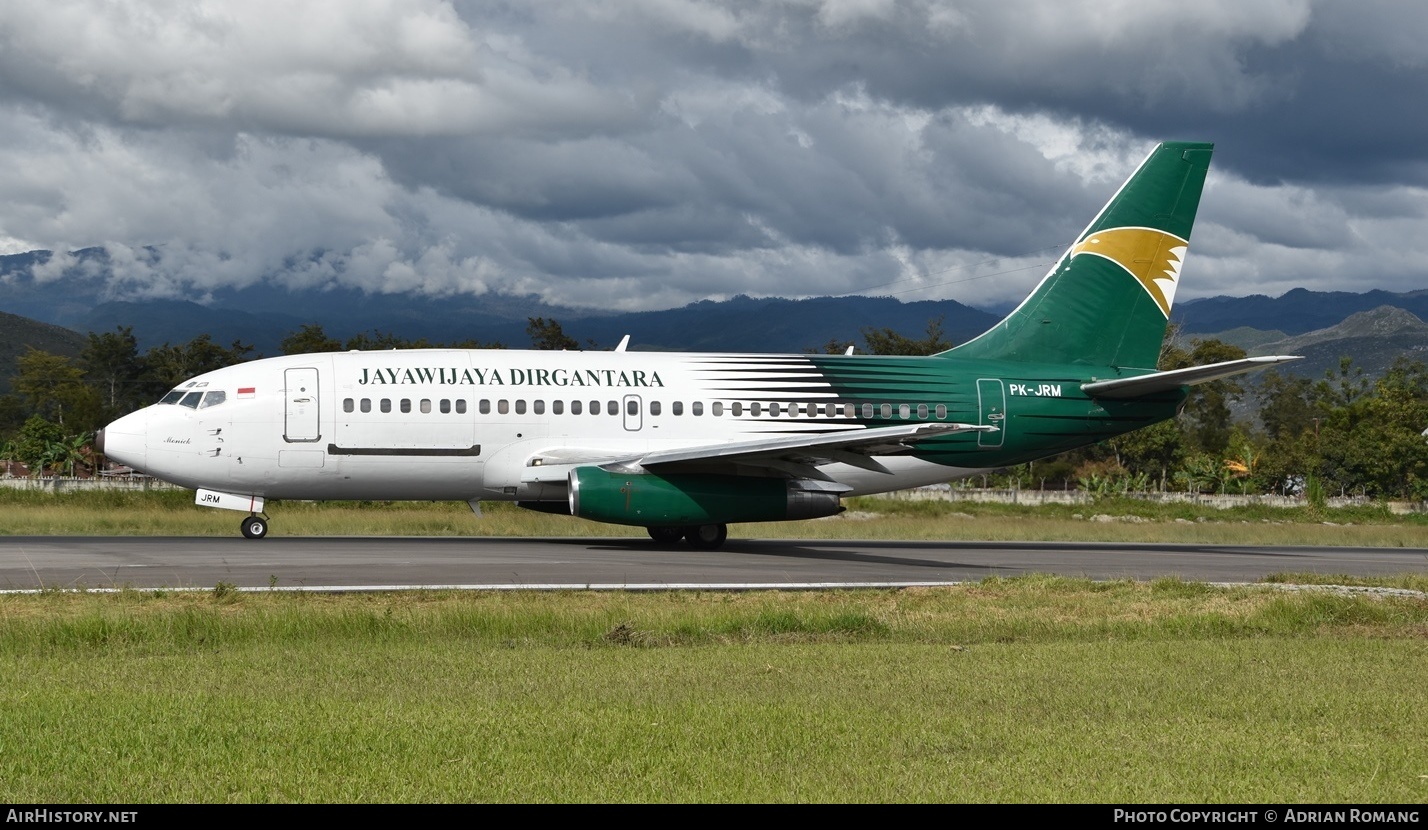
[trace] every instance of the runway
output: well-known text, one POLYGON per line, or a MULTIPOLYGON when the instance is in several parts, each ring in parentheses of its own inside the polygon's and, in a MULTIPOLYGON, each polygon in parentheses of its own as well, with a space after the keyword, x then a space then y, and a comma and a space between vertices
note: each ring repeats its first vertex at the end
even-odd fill
POLYGON ((1253 582, 1280 571, 1363 576, 1428 573, 1428 549, 1316 547, 1252 547, 1186 544, 793 540, 731 540, 722 550, 709 552, 657 545, 645 538, 270 537, 260 541, 231 538, 74 537, 30 536, 0 540, 0 590, 210 588, 221 582, 240 587, 318 590, 366 590, 433 587, 504 589, 733 589, 933 585, 1038 573, 1092 578, 1148 580, 1168 576, 1204 582, 1253 582))

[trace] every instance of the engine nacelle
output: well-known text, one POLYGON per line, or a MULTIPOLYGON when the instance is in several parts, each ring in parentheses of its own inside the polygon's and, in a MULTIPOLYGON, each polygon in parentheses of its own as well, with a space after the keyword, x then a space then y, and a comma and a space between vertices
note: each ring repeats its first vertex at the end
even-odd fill
POLYGON ((817 482, 729 475, 632 473, 606 470, 595 465, 574 468, 568 476, 570 514, 607 523, 643 526, 695 525, 719 523, 791 520, 830 516, 841 512, 840 493, 817 482))

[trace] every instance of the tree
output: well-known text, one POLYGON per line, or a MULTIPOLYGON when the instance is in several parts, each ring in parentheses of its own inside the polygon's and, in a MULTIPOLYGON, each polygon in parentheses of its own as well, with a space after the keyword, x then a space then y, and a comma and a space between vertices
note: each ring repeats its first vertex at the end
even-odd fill
POLYGON ((227 349, 212 342, 211 335, 202 334, 182 346, 173 346, 167 343, 149 350, 145 356, 148 376, 161 393, 194 376, 245 361, 254 348, 236 340, 227 349))
POLYGON ((1349 378, 1348 386, 1323 382, 1318 388, 1327 393, 1327 400, 1340 404, 1328 409, 1320 430, 1318 474, 1345 489, 1358 489, 1367 496, 1428 498, 1428 440, 1422 433, 1428 425, 1428 369, 1423 363, 1400 358, 1383 377, 1364 390, 1344 363, 1339 378, 1349 378))
POLYGON ((1259 398, 1263 402, 1260 411, 1260 418, 1270 438, 1274 440, 1296 440, 1313 429, 1317 413, 1312 399, 1313 383, 1309 378, 1282 375, 1271 368, 1263 374, 1260 383, 1259 398))
MULTIPOLYGON (((1194 448, 1213 455, 1220 455, 1227 447, 1230 439, 1232 414, 1228 402, 1244 393, 1242 385, 1235 379, 1224 379, 1192 387, 1182 416, 1188 442, 1194 448)), ((1214 339, 1193 340, 1190 352, 1173 345, 1163 349, 1161 369, 1168 370, 1245 358, 1246 353, 1242 348, 1214 339)))
POLYGON ((72 364, 68 357, 52 354, 29 347, 26 353, 16 360, 18 371, 13 382, 14 389, 23 397, 33 413, 54 422, 62 429, 68 414, 72 425, 87 428, 89 424, 101 419, 99 395, 84 383, 83 370, 72 364))
POLYGON ((142 383, 146 365, 139 353, 137 339, 133 334, 132 327, 122 326, 104 334, 88 333, 88 343, 80 354, 80 364, 88 381, 97 386, 103 398, 105 421, 136 409, 147 398, 142 383))
POLYGON ((929 355, 949 349, 952 345, 945 338, 943 330, 943 317, 939 317, 929 321, 924 338, 920 340, 909 338, 894 331, 890 328, 875 329, 868 327, 862 329, 861 333, 870 353, 877 355, 929 355))
POLYGON ((285 355, 304 354, 339 351, 343 348, 341 342, 326 335, 321 324, 312 323, 302 325, 299 330, 289 333, 280 343, 280 348, 285 355))
POLYGON ((374 329, 370 332, 361 332, 348 339, 344 348, 350 350, 376 351, 420 347, 416 344, 406 340, 393 333, 374 329))
POLYGON ((1132 474, 1143 474, 1150 483, 1157 483, 1163 488, 1186 456, 1182 429, 1173 421, 1163 421, 1153 425, 1111 438, 1105 443, 1114 451, 1116 463, 1132 474))
POLYGON ((73 476, 76 464, 88 464, 90 456, 89 444, 92 436, 87 433, 64 437, 51 443, 46 448, 44 455, 45 464, 55 470, 63 469, 66 475, 73 476))
POLYGON ((64 435, 62 428, 38 415, 32 415, 23 425, 13 441, 12 446, 14 459, 28 466, 32 475, 40 475, 53 445, 63 440, 64 435))
POLYGON ((855 347, 855 342, 851 340, 844 340, 833 337, 819 349, 808 349, 807 351, 825 354, 837 355, 846 354, 849 348, 855 347))
POLYGON ((547 320, 542 317, 529 318, 526 330, 527 335, 531 338, 533 349, 542 350, 579 350, 579 345, 577 341, 564 333, 559 322, 554 319, 547 320))

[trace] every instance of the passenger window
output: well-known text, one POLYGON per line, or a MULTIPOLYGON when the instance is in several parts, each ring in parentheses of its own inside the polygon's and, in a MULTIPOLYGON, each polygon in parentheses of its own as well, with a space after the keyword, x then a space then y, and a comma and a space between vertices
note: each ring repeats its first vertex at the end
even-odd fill
POLYGON ((479 413, 485 415, 490 414, 491 410, 490 401, 489 399, 480 399, 478 406, 479 413))
POLYGON ((459 399, 455 401, 455 411, 459 414, 466 414, 468 405, 466 399, 459 399))
POLYGON ((612 416, 615 416, 619 414, 619 409, 618 402, 613 400, 607 401, 607 413, 612 416))
POLYGON ((561 400, 554 400, 552 403, 552 414, 557 415, 563 414, 564 410, 564 402, 561 400))
POLYGON ((947 418, 947 410, 945 405, 940 404, 935 407, 935 417, 940 420, 947 418))
POLYGON ((871 419, 873 416, 873 406, 869 403, 864 403, 862 406, 862 417, 865 419, 871 419))
POLYGON ((769 404, 770 416, 773 417, 779 417, 781 413, 781 408, 780 403, 774 402, 769 404))
POLYGON ((539 415, 544 414, 545 410, 545 403, 543 399, 538 399, 533 402, 533 410, 534 414, 539 415))
POLYGON ((571 401, 570 406, 570 413, 573 415, 581 415, 583 412, 583 406, 581 400, 576 399, 571 401))
POLYGON ((400 409, 401 413, 410 413, 412 408, 410 399, 401 399, 400 404, 400 409))
POLYGON ((525 414, 527 408, 525 399, 519 399, 515 401, 515 414, 520 415, 525 414))
POLYGON ((683 414, 683 405, 682 401, 676 401, 671 404, 672 415, 679 416, 683 414))
POLYGON ((911 413, 909 404, 904 403, 899 405, 899 418, 906 420, 910 418, 911 413))
POLYGON ((698 401, 691 403, 691 411, 693 416, 703 416, 703 403, 698 401))
POLYGON ((206 394, 199 408, 203 409, 219 405, 225 402, 226 397, 226 393, 222 391, 209 391, 206 394))
POLYGON ((504 415, 509 413, 509 402, 504 399, 497 400, 497 410, 498 414, 504 415))
POLYGON ((392 409, 391 403, 391 399, 381 399, 380 401, 379 408, 382 413, 390 413, 392 409))
POLYGON ((343 411, 346 413, 352 413, 355 409, 355 401, 351 398, 345 398, 343 402, 343 411))
POLYGON ((359 408, 362 413, 370 413, 371 409, 371 399, 365 398, 360 399, 359 408))
POLYGON ((651 401, 649 405, 649 413, 653 416, 657 416, 661 414, 661 403, 658 401, 651 401))
POLYGON ((174 404, 181 399, 184 393, 181 389, 175 389, 164 395, 159 402, 161 404, 174 404))
POLYGON ((743 410, 742 402, 733 402, 730 407, 732 416, 737 417, 742 416, 743 410))
POLYGON ((627 414, 633 416, 639 414, 639 404, 638 400, 632 398, 626 402, 626 410, 627 414))
POLYGON ((420 404, 420 411, 424 414, 430 414, 432 410, 431 399, 421 399, 420 404))
POLYGON ((439 411, 443 414, 449 414, 451 410, 450 399, 441 399, 439 402, 439 411))
POLYGON ((713 416, 718 417, 723 416, 724 404, 720 401, 714 401, 711 406, 711 412, 713 416))
POLYGON ((929 411, 927 404, 919 404, 917 408, 917 417, 920 419, 927 419, 929 411))
POLYGON ((187 393, 179 402, 179 405, 193 409, 197 408, 203 393, 195 391, 187 393))
POLYGON ((885 403, 880 406, 880 411, 882 419, 890 419, 892 416, 892 407, 890 403, 885 403))
POLYGON ((590 403, 590 414, 595 415, 599 415, 601 412, 601 406, 599 401, 593 400, 590 403))

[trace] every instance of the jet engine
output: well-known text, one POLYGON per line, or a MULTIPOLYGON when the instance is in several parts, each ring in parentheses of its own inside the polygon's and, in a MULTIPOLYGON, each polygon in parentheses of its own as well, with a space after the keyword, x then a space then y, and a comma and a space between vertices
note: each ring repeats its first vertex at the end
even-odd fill
POLYGON ((675 525, 681 526, 720 523, 791 520, 831 516, 841 512, 840 491, 848 488, 810 480, 710 474, 661 474, 612 470, 596 466, 581 466, 570 471, 568 480, 570 514, 600 522, 651 527, 675 525))

